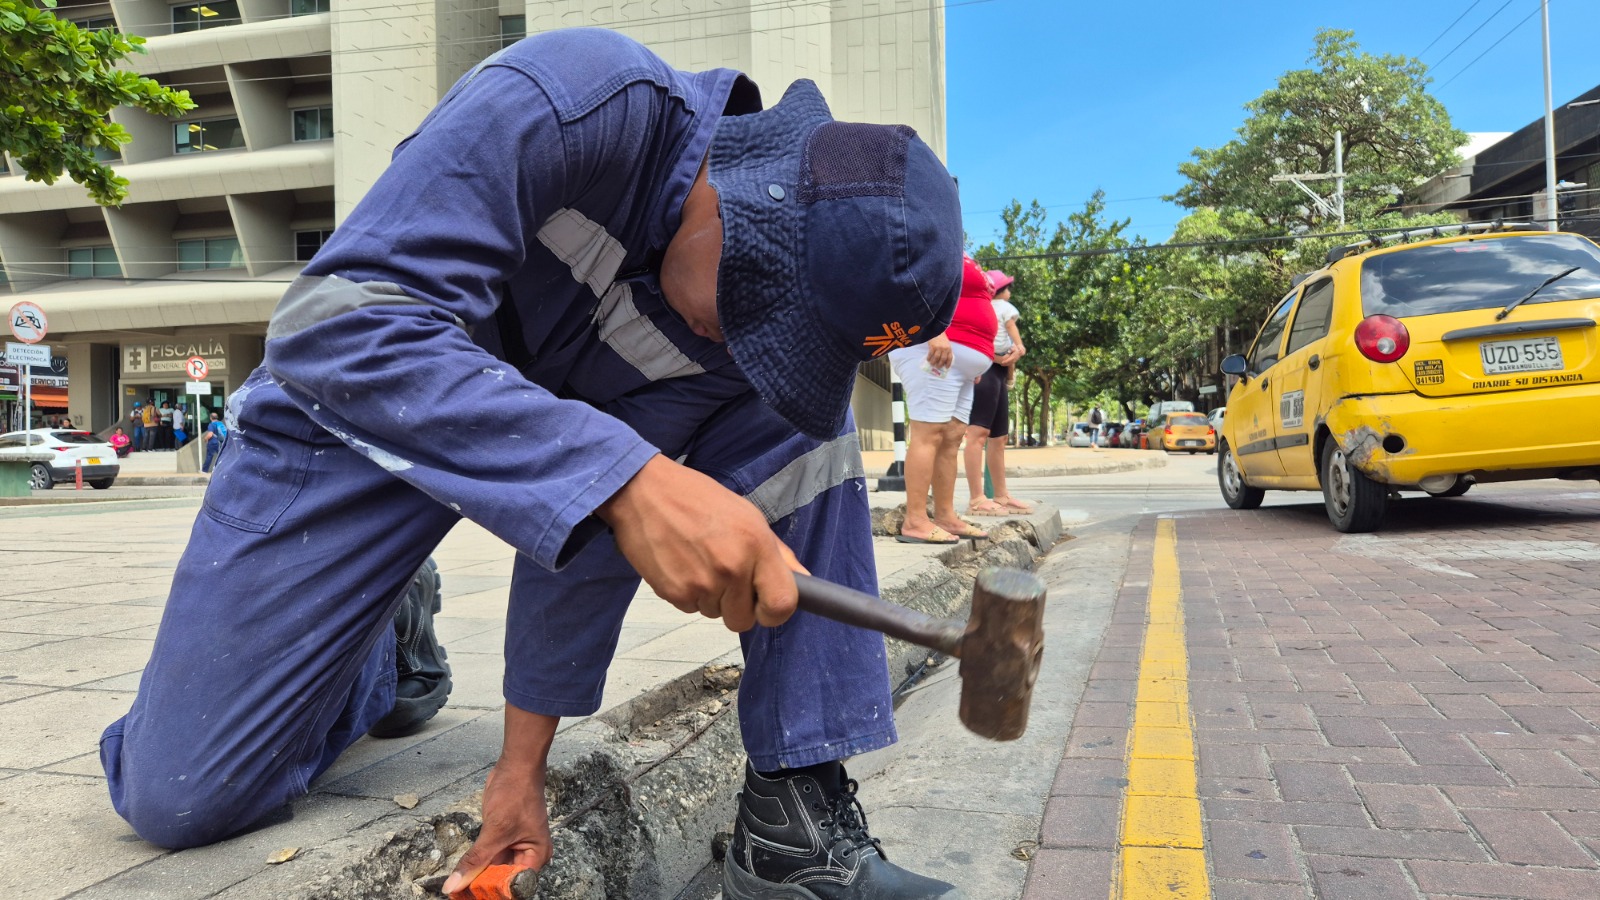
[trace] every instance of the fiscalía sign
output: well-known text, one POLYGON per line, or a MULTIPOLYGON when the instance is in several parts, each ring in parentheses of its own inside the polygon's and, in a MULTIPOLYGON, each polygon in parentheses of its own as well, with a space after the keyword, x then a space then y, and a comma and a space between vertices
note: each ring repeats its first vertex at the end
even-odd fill
POLYGON ((211 339, 193 339, 185 341, 173 341, 122 345, 123 356, 122 375, 134 375, 160 373, 170 373, 181 378, 187 376, 187 361, 192 357, 204 357, 210 374, 227 372, 226 347, 222 341, 211 339))

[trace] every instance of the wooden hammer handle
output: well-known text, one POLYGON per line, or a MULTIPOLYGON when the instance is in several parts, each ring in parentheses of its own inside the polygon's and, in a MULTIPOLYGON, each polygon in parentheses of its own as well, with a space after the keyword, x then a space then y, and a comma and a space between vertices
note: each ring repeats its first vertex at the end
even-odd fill
POLYGON ((936 618, 915 610, 885 601, 878 597, 814 577, 797 573, 795 577, 799 591, 799 609, 840 622, 872 630, 956 657, 960 656, 960 648, 966 623, 954 620, 936 618))

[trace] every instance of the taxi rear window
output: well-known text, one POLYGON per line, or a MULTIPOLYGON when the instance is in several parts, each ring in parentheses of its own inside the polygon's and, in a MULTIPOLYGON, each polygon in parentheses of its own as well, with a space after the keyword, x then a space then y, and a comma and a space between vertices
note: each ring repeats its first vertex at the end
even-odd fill
POLYGON ((1575 266, 1580 268, 1541 289, 1528 303, 1600 297, 1600 247, 1578 236, 1554 234, 1496 238, 1416 247, 1370 257, 1362 263, 1361 287, 1363 314, 1402 317, 1506 306, 1535 289, 1545 280, 1575 266))
POLYGON ((1179 426, 1205 426, 1209 424, 1208 420, 1204 415, 1196 414, 1181 414, 1171 416, 1171 424, 1179 426))

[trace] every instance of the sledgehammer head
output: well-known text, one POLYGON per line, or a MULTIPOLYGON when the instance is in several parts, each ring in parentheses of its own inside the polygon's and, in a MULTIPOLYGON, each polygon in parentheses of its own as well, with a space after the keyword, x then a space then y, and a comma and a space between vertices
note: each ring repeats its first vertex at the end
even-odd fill
POLYGON ((978 735, 999 741, 1019 739, 1026 728, 1033 689, 1039 673, 1044 645, 1043 625, 1046 591, 1044 583, 1033 574, 1015 569, 992 568, 980 573, 975 583, 971 613, 959 646, 962 687, 959 716, 964 725, 978 735))

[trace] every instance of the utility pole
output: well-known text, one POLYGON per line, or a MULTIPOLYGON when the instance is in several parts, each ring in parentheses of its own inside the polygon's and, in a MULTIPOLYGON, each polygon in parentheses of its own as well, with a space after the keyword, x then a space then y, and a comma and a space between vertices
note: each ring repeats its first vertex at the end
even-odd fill
POLYGON ((1269 181, 1276 183, 1287 182, 1292 183, 1308 196, 1317 210, 1327 217, 1336 219, 1342 227, 1345 223, 1345 202, 1342 131, 1335 131, 1334 139, 1335 149, 1334 173, 1283 174, 1272 176, 1269 181), (1331 179, 1335 181, 1335 194, 1331 201, 1319 195, 1308 187, 1305 182, 1331 179))
POLYGON ((1544 120, 1546 184, 1547 230, 1558 231, 1558 212, 1555 137, 1554 131, 1550 39, 1548 0, 1541 0, 1543 36, 1544 102, 1545 109, 1544 120))

